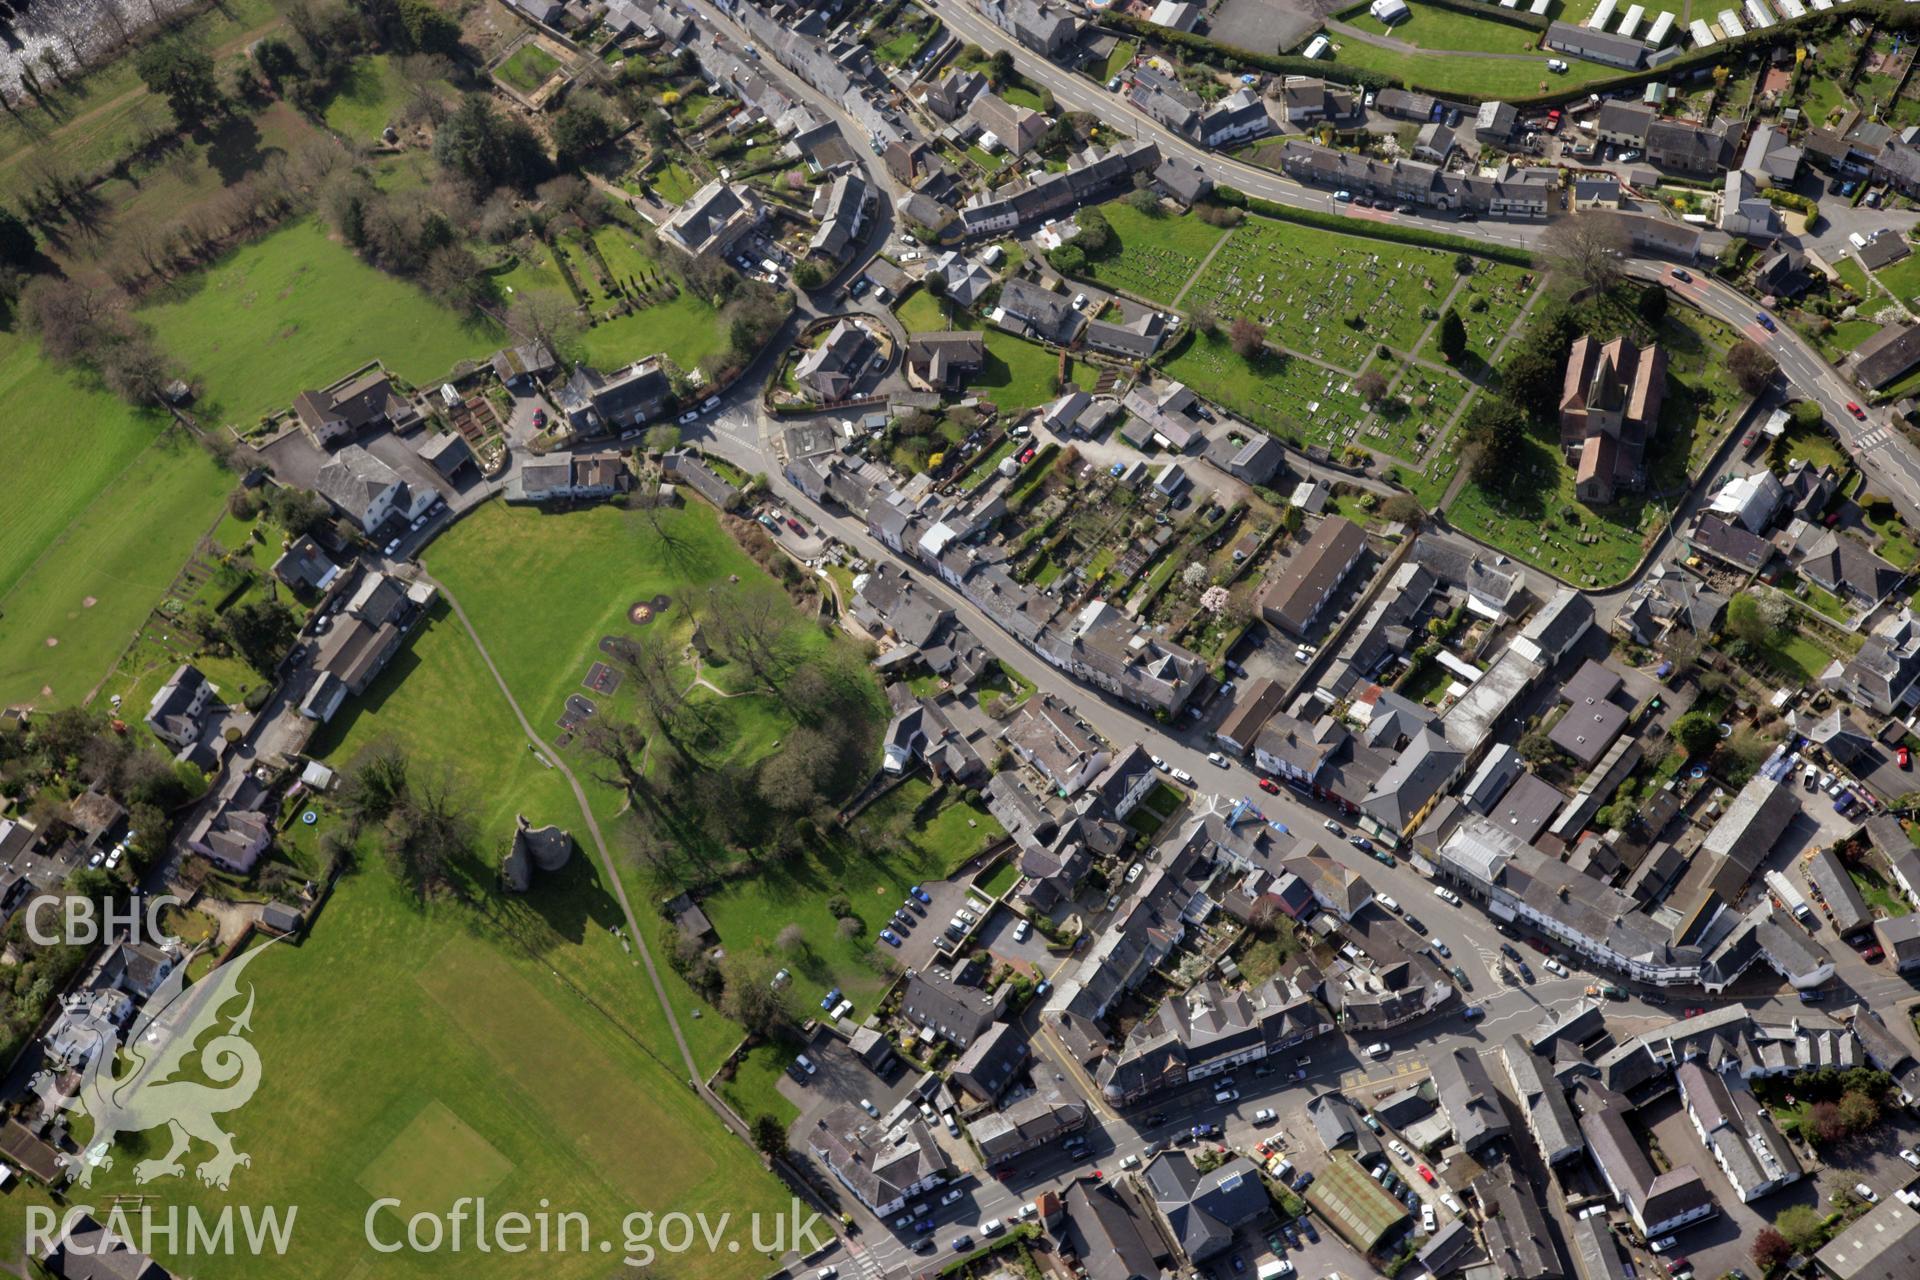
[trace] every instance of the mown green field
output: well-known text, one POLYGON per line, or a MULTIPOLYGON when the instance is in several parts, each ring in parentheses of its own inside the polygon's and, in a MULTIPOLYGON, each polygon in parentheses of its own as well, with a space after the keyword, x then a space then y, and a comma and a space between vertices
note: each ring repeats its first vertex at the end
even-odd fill
MULTIPOLYGON (((597 987, 575 961, 582 951, 615 949, 602 925, 618 915, 589 867, 582 866, 570 883, 508 903, 489 894, 470 904, 444 901, 421 910, 375 862, 341 882, 305 943, 261 954, 244 975, 254 997, 249 1039, 261 1060, 261 1085, 250 1103, 221 1117, 252 1164, 236 1171, 229 1191, 204 1188, 191 1171, 208 1149, 190 1152, 187 1177, 138 1188, 214 1214, 229 1204, 299 1206, 286 1254, 181 1257, 207 1278, 360 1277, 383 1268, 405 1276, 602 1277, 625 1250, 623 1218, 632 1211, 778 1214, 788 1201, 748 1147, 729 1137, 683 1081, 669 1045, 659 1057, 608 1011, 654 1001, 637 970, 612 974, 597 987), (565 1210, 587 1215, 592 1235, 583 1248, 576 1229, 566 1251, 479 1252, 469 1236, 463 1251, 381 1253, 369 1239, 405 1245, 404 1216, 446 1212, 458 1197, 484 1195, 492 1214, 565 1210), (373 1212, 377 1198, 402 1202, 373 1212)), ((739 1253, 699 1251, 670 1260, 677 1274, 720 1280, 764 1274, 775 1264, 741 1233, 739 1253)), ((97 1176, 93 1196, 133 1190, 134 1159, 125 1153, 111 1172, 97 1176)), ((133 1154, 158 1152, 153 1134, 133 1154)))
POLYGON ((8 407, 0 422, 0 439, 9 461, 0 474, 0 704, 60 705, 79 701, 103 678, 173 578, 198 539, 216 521, 222 497, 235 479, 162 417, 138 414, 110 395, 50 369, 42 360, 36 343, 0 331, 0 397, 8 407))
POLYGON ((300 390, 327 385, 376 357, 405 380, 421 385, 444 377, 459 360, 485 358, 504 338, 496 326, 466 321, 411 285, 363 264, 346 248, 330 240, 319 222, 307 219, 238 250, 208 270, 183 282, 180 295, 141 309, 140 316, 153 325, 162 342, 206 387, 201 403, 209 421, 249 425, 261 415, 284 410, 300 390))

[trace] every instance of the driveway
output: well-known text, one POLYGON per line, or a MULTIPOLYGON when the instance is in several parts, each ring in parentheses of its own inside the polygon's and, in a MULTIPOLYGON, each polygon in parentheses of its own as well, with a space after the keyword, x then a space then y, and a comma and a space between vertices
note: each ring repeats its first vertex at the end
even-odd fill
POLYGON ((1030 929, 1024 941, 1015 940, 1015 932, 1023 919, 1010 910, 996 910, 977 934, 978 940, 997 961, 1024 968, 1040 976, 1050 973, 1061 961, 1047 952, 1044 936, 1030 929))

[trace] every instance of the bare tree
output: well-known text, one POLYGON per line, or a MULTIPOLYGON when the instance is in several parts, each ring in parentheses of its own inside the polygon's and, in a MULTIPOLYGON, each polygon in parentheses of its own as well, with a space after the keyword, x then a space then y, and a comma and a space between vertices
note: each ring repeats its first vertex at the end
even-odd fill
POLYGON ((784 594, 773 588, 755 588, 738 585, 713 591, 705 626, 716 647, 743 664, 769 689, 779 690, 798 662, 796 616, 784 594))
POLYGON ((589 719, 579 735, 581 744, 607 771, 595 771, 596 780, 621 790, 631 799, 638 797, 645 787, 644 761, 647 738, 638 725, 602 714, 589 719))
POLYGON ((1588 210, 1574 213, 1553 223, 1542 243, 1541 256, 1550 268, 1563 274, 1585 287, 1600 290, 1611 288, 1622 278, 1624 257, 1629 246, 1629 239, 1621 222, 1604 212, 1588 210))

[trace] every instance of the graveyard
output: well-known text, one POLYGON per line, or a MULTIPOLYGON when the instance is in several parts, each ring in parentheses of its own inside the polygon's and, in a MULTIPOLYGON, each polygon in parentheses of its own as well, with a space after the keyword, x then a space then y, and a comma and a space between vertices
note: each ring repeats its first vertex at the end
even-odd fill
POLYGON ((1193 214, 1152 218, 1119 201, 1103 208, 1117 245, 1089 265, 1087 276, 1150 300, 1168 302, 1197 320, 1163 357, 1164 371, 1247 421, 1300 447, 1320 447, 1353 465, 1394 468, 1429 508, 1446 492, 1458 462, 1448 444, 1478 376, 1492 361, 1540 291, 1540 277, 1522 267, 1251 217, 1224 233, 1193 214), (1468 334, 1468 350, 1457 371, 1444 363, 1437 345, 1438 319, 1449 306, 1458 310, 1468 334), (1236 352, 1230 336, 1235 320, 1251 320, 1265 332, 1265 349, 1249 360, 1236 352), (1386 379, 1386 395, 1370 406, 1359 387, 1369 371, 1386 379))

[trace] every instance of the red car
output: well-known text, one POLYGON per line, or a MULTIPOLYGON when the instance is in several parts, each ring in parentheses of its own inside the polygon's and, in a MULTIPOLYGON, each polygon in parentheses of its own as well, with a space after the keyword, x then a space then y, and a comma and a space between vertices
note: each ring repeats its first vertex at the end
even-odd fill
POLYGON ((1701 1015, 1705 1012, 1704 1008, 1698 1007, 1691 1007, 1684 1010, 1683 1018, 1693 1018, 1701 1015))
POLYGON ((1904 770, 1910 768, 1911 759, 1909 750, 1906 746, 1902 746, 1897 749, 1896 757, 1899 767, 1904 770))
POLYGON ((795 518, 788 516, 785 521, 794 533, 804 536, 806 532, 805 527, 795 518))
POLYGON ((1267 793, 1276 795, 1280 793, 1280 787, 1271 778, 1261 777, 1258 783, 1260 789, 1267 793))
POLYGON ((1437 1185, 1436 1178, 1428 1166, 1422 1164, 1417 1167, 1418 1174, 1430 1185, 1437 1185))
POLYGON ((1846 407, 1847 411, 1857 420, 1864 421, 1866 417, 1861 407, 1856 402, 1847 402, 1846 407))

